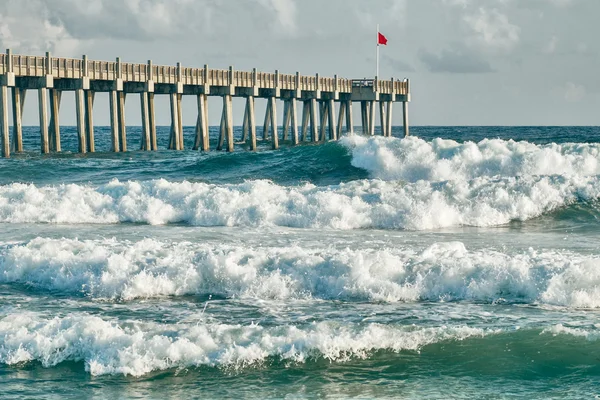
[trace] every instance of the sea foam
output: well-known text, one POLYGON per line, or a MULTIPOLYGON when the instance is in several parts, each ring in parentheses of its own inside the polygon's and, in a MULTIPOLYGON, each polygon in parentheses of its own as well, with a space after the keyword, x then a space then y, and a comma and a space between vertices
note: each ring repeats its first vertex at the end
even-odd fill
POLYGON ((460 181, 400 183, 377 180, 364 180, 323 187, 307 184, 289 187, 262 180, 230 185, 220 185, 186 182, 171 182, 164 180, 120 182, 116 180, 98 187, 74 184, 50 186, 17 183, 0 187, 0 222, 9 223, 109 224, 122 223, 142 223, 155 225, 175 223, 184 223, 196 226, 278 226, 302 228, 364 229, 368 228, 421 230, 465 225, 474 226, 491 226, 505 224, 513 220, 528 220, 580 201, 594 201, 600 196, 600 177, 514 177, 498 178, 482 177, 466 181, 460 181))
POLYGON ((403 139, 376 137, 367 138, 362 136, 352 135, 341 139, 341 143, 352 152, 352 166, 367 170, 373 178, 414 182, 421 180, 434 181, 460 180, 465 181, 483 177, 542 176, 560 175, 565 176, 594 176, 600 174, 600 144, 596 143, 591 144, 579 143, 538 145, 524 141, 493 139, 485 139, 477 143, 469 141, 461 143, 452 140, 436 139, 429 142, 416 137, 403 139))
POLYGON ((42 186, 19 183, 0 186, 0 222, 9 223, 112 224, 130 222, 156 225, 175 223, 184 223, 196 226, 277 226, 302 228, 426 230, 465 225, 482 227, 506 224, 514 220, 524 221, 578 202, 592 202, 600 198, 600 144, 535 145, 530 143, 487 139, 478 143, 468 142, 463 144, 438 138, 430 142, 416 138, 398 139, 349 136, 340 142, 352 152, 352 165, 368 170, 373 179, 353 181, 329 186, 317 186, 309 183, 290 186, 279 185, 267 180, 255 180, 237 184, 211 184, 185 181, 173 182, 162 179, 147 181, 114 181, 100 186, 73 184, 42 186))
POLYGON ((39 238, 23 244, 4 247, 0 254, 0 282, 30 285, 38 289, 82 294, 96 299, 121 300, 195 294, 267 300, 301 300, 312 299, 389 302, 444 301, 513 302, 582 308, 600 308, 600 257, 565 251, 525 251, 512 254, 492 249, 469 250, 462 242, 440 242, 423 249, 407 248, 356 249, 308 248, 299 246, 275 247, 255 247, 220 244, 159 241, 151 238, 139 241, 54 239, 39 238))
POLYGON ((84 362, 86 370, 93 375, 116 374, 139 376, 158 370, 204 366, 230 368, 237 369, 261 364, 275 358, 289 362, 300 363, 320 359, 336 362, 367 358, 373 351, 384 350, 398 352, 405 350, 414 351, 433 343, 462 340, 475 336, 483 336, 491 331, 463 326, 426 328, 391 326, 372 323, 359 325, 355 324, 315 323, 305 327, 288 326, 266 327, 254 324, 245 326, 210 323, 164 325, 141 321, 119 322, 85 314, 73 314, 67 317, 47 319, 33 313, 8 314, 0 319, 0 363, 12 365, 34 361, 40 362, 44 367, 52 367, 66 361, 84 362))

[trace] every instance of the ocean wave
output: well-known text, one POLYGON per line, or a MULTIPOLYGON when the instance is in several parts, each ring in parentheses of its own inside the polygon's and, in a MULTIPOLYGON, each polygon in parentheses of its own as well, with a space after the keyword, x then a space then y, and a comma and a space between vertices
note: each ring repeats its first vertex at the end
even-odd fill
POLYGON ((366 229, 397 229, 422 230, 458 226, 492 226, 506 224, 514 220, 524 221, 581 201, 593 201, 600 197, 600 177, 553 177, 478 178, 469 181, 419 182, 407 184, 377 180, 363 180, 323 187, 307 184, 296 186, 281 186, 267 180, 248 181, 241 184, 223 185, 186 182, 171 182, 164 180, 121 182, 117 180, 97 187, 77 184, 42 186, 16 183, 0 187, 0 223, 112 224, 119 223, 140 223, 156 225, 175 223, 184 223, 195 226, 279 226, 301 228, 366 229))
POLYGON ((264 327, 255 324, 246 326, 207 323, 166 325, 140 321, 120 322, 108 321, 96 316, 80 314, 48 319, 33 313, 9 314, 0 319, 0 363, 14 365, 37 361, 45 367, 52 367, 67 361, 85 363, 85 370, 94 375, 117 374, 140 376, 159 370, 206 366, 238 369, 261 365, 273 358, 289 362, 300 363, 321 359, 337 362, 368 358, 371 353, 379 350, 396 351, 416 351, 430 344, 449 341, 458 341, 475 336, 480 337, 491 331, 463 326, 426 328, 391 326, 376 324, 357 325, 353 324, 316 323, 306 327, 287 326, 275 327, 264 327))
POLYGON ((289 247, 249 247, 220 244, 160 241, 152 239, 138 241, 55 239, 39 238, 23 244, 6 246, 0 252, 0 283, 18 283, 48 290, 83 294, 97 299, 118 300, 189 295, 211 295, 268 300, 301 300, 312 299, 389 302, 446 301, 511 302, 563 306, 577 308, 600 308, 600 258, 566 251, 529 251, 511 254, 491 249, 468 250, 462 242, 441 242, 419 250, 412 248, 350 249, 289 247))
POLYGON ((596 143, 591 144, 579 143, 538 145, 524 141, 493 139, 485 139, 477 143, 469 141, 462 143, 451 140, 435 139, 430 142, 414 137, 403 139, 375 137, 368 138, 355 135, 341 138, 341 143, 352 152, 352 166, 367 170, 372 177, 389 181, 396 180, 415 182, 422 180, 437 182, 451 180, 466 181, 482 177, 543 176, 558 175, 572 177, 594 176, 600 174, 600 144, 596 143))

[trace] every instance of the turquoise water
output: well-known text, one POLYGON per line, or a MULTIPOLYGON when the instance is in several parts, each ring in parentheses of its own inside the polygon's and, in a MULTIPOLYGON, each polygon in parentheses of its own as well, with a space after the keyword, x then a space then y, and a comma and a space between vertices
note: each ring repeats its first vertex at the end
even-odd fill
MULTIPOLYGON (((237 144, 235 153, 182 151, 109 153, 109 129, 96 127, 97 154, 78 155, 74 128, 63 128, 63 154, 39 156, 39 131, 25 128, 25 152, 0 163, 0 397, 7 398, 415 398, 593 398, 600 395, 600 227, 600 127, 413 127, 410 139, 352 136, 321 145, 284 146, 271 152, 266 142, 253 154, 237 144)), ((129 127, 129 149, 139 149, 140 128, 129 127)), ((169 129, 159 128, 159 147, 166 148, 169 129)), ((193 145, 193 128, 185 128, 187 150, 193 145)))

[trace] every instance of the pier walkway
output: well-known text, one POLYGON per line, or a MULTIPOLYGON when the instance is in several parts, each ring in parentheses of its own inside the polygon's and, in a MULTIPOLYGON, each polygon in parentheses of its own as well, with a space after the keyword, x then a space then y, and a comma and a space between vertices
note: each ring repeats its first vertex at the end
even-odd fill
POLYGON ((119 58, 112 62, 90 60, 85 56, 81 59, 55 58, 49 52, 44 56, 14 55, 9 49, 5 54, 0 54, 0 141, 2 157, 10 157, 11 152, 23 152, 22 119, 24 101, 27 90, 36 90, 38 94, 41 143, 41 153, 61 152, 59 113, 63 91, 75 91, 78 140, 78 152, 83 153, 95 151, 93 108, 96 91, 109 93, 112 152, 127 151, 127 138, 125 114, 126 95, 136 94, 140 96, 142 123, 141 149, 148 151, 157 150, 154 98, 156 94, 170 96, 171 131, 168 149, 184 150, 181 101, 184 95, 197 96, 198 111, 194 150, 209 151, 208 99, 212 96, 222 98, 222 112, 217 150, 234 151, 232 97, 246 98, 243 121, 243 139, 251 150, 255 150, 257 140, 255 106, 255 99, 266 99, 267 105, 262 134, 264 140, 271 140, 273 150, 279 147, 277 112, 278 99, 284 103, 283 140, 291 140, 294 145, 304 141, 318 142, 337 139, 345 132, 351 132, 353 128, 352 102, 360 102, 362 132, 373 136, 375 132, 375 112, 379 108, 382 134, 391 137, 393 102, 402 102, 404 136, 408 136, 408 103, 410 99, 410 80, 351 79, 294 74, 236 71, 232 66, 227 70, 182 67, 179 63, 175 66, 157 66, 150 61, 146 64, 123 63, 119 58), (9 87, 11 92, 13 120, 11 136, 8 115, 9 87), (302 104, 302 122, 298 124, 298 103, 302 104))

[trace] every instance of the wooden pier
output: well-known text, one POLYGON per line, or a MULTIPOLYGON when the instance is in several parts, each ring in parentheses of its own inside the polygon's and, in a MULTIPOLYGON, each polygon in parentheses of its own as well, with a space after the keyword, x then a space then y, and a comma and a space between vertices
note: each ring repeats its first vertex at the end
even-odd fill
POLYGON ((22 121, 23 107, 27 90, 38 90, 41 153, 61 152, 59 113, 63 91, 75 91, 79 153, 95 152, 93 109, 96 92, 107 92, 109 96, 112 152, 128 151, 125 115, 126 95, 136 94, 140 96, 142 123, 141 150, 154 151, 158 149, 157 142, 154 101, 155 95, 167 95, 170 99, 171 129, 169 149, 184 150, 181 101, 184 95, 197 96, 198 110, 194 150, 210 151, 209 139, 208 100, 210 96, 222 98, 222 112, 217 150, 234 151, 232 97, 246 98, 243 121, 243 141, 254 151, 257 145, 255 99, 265 99, 267 104, 262 135, 263 140, 270 140, 274 150, 279 147, 277 112, 278 99, 284 102, 283 140, 290 140, 294 144, 307 141, 318 142, 338 139, 342 134, 353 130, 353 102, 360 102, 362 133, 374 136, 377 102, 379 106, 381 130, 384 136, 391 136, 393 103, 402 102, 404 135, 409 136, 408 103, 410 99, 409 80, 351 79, 309 76, 259 72, 255 69, 250 72, 236 71, 231 67, 227 70, 182 67, 179 63, 175 66, 156 66, 150 61, 146 64, 123 63, 118 57, 115 62, 89 60, 85 55, 82 59, 54 58, 47 52, 45 57, 14 55, 9 49, 5 54, 0 54, 0 128, 1 156, 8 158, 12 152, 23 152, 22 121), (8 113, 8 88, 11 89, 13 120, 11 141, 8 113), (297 110, 302 103, 302 114, 300 131, 297 110), (336 102, 339 114, 336 119, 336 102))

